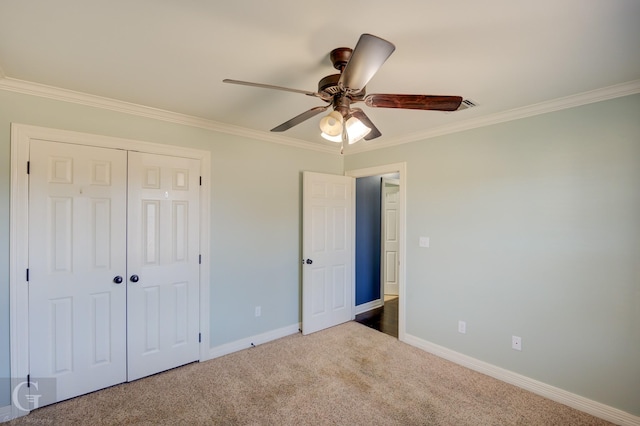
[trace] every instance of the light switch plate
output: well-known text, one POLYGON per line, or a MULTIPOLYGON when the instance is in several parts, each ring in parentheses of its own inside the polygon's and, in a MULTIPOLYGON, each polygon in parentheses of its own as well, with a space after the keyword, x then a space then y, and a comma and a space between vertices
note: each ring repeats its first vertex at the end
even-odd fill
POLYGON ((419 240, 419 246, 422 247, 428 248, 430 245, 430 238, 428 237, 420 237, 419 240))

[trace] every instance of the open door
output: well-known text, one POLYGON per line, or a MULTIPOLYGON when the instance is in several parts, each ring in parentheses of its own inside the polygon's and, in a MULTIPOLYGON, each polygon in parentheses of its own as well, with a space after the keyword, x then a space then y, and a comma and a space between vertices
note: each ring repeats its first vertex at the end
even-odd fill
POLYGON ((309 334, 353 319, 353 216, 354 212, 352 197, 354 179, 350 177, 309 172, 303 172, 303 237, 302 334, 309 334))
POLYGON ((382 257, 381 261, 382 267, 382 281, 383 285, 381 298, 385 295, 393 295, 397 296, 399 293, 398 270, 399 260, 398 254, 399 248, 399 179, 382 178, 381 185, 382 215, 381 213, 382 223, 382 257))

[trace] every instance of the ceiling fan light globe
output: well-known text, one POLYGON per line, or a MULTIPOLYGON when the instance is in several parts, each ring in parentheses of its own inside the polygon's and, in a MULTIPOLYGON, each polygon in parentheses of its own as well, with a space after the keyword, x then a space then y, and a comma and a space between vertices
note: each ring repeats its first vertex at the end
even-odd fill
POLYGON ((319 124, 321 131, 325 134, 329 136, 341 136, 343 128, 342 120, 343 122, 342 115, 336 111, 332 111, 331 113, 321 119, 319 124))
POLYGON ((348 143, 351 144, 357 142, 366 136, 372 129, 364 125, 361 121, 356 118, 352 116, 346 122, 346 129, 348 136, 348 143))
POLYGON ((323 132, 322 131, 321 135, 324 139, 329 140, 329 141, 338 143, 342 142, 342 134, 336 135, 329 135, 323 132))

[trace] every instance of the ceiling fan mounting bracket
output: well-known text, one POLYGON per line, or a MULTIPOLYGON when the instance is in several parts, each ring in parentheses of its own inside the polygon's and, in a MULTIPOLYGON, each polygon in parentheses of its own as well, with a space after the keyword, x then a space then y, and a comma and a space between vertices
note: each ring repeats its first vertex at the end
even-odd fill
POLYGON ((338 69, 341 73, 349 60, 353 51, 351 48, 344 47, 340 47, 335 49, 330 52, 330 59, 335 69, 338 69))

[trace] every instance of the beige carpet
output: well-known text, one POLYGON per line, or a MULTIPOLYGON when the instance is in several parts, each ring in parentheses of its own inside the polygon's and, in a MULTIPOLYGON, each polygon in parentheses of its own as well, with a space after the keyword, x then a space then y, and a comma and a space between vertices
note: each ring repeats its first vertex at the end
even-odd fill
POLYGON ((209 361, 186 366, 130 383, 120 385, 33 411, 27 416, 11 421, 9 425, 46 424, 64 425, 139 424, 303 425, 604 425, 609 423, 439 358, 354 322, 350 322, 309 336, 295 335, 209 361))

